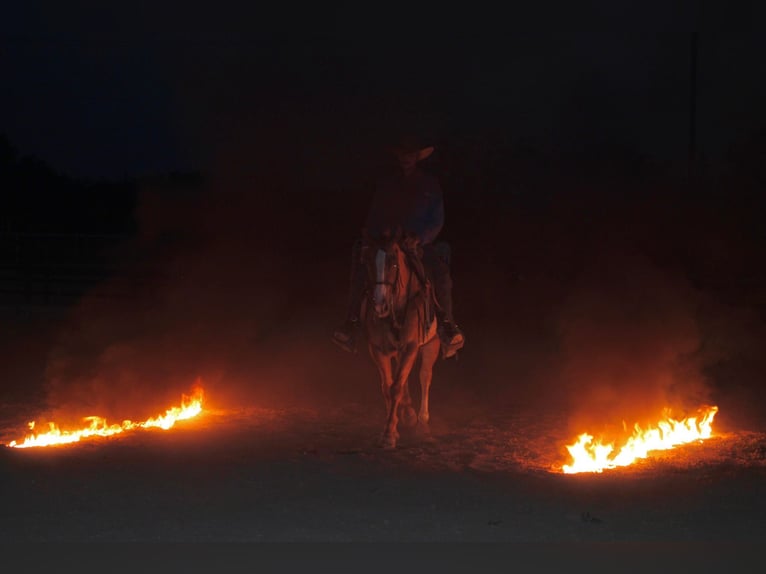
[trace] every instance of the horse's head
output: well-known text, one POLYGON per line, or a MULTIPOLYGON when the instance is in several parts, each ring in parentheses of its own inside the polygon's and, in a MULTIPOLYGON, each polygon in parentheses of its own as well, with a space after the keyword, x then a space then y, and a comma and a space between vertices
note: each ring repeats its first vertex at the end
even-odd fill
POLYGON ((389 316, 393 309, 395 295, 399 290, 400 286, 405 284, 409 272, 401 245, 403 237, 401 230, 391 233, 385 233, 378 237, 371 237, 365 233, 364 240, 366 248, 365 262, 367 270, 369 283, 373 288, 371 292, 374 313, 377 317, 382 318, 389 316))

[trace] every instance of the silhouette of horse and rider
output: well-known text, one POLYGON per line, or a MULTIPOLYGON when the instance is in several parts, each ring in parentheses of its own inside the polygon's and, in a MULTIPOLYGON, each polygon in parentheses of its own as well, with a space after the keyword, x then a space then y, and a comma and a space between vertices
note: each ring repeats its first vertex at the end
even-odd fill
POLYGON ((454 357, 464 344, 464 335, 454 321, 452 307, 449 245, 436 240, 444 224, 444 209, 442 191, 436 178, 419 168, 418 163, 430 156, 434 147, 424 146, 412 136, 405 136, 393 150, 398 160, 400 170, 395 176, 379 182, 360 238, 353 245, 349 296, 346 320, 333 334, 333 341, 346 351, 355 352, 362 324, 365 330, 369 354, 378 369, 386 407, 386 423, 381 442, 385 448, 394 448, 397 442, 399 422, 427 433, 430 416, 428 402, 433 367, 440 354, 444 358, 454 357), (420 362, 421 403, 417 414, 412 406, 408 384, 410 374, 418 358, 420 362))

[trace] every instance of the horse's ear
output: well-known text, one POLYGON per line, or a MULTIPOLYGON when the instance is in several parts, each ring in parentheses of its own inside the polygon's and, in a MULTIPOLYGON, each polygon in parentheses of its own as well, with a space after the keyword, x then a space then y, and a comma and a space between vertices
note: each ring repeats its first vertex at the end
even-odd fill
POLYGON ((397 225, 394 236, 394 242, 399 243, 403 236, 403 230, 401 225, 397 225))

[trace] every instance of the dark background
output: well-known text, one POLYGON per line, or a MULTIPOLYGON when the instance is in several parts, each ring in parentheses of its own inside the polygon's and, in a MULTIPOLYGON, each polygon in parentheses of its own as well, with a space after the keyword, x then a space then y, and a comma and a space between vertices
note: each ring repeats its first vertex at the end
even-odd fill
POLYGON ((10 6, 1 25, 0 222, 2 229, 2 395, 7 406, 29 401, 61 422, 88 414, 137 419, 159 413, 200 377, 217 405, 282 403, 312 405, 380 401, 376 373, 366 356, 344 355, 328 339, 344 312, 350 248, 364 216, 374 180, 393 167, 384 149, 400 130, 419 132, 437 147, 423 167, 440 176, 448 215, 442 237, 452 244, 456 316, 468 339, 459 361, 437 364, 433 392, 433 415, 469 408, 563 410, 576 431, 626 420, 653 420, 664 405, 690 412, 702 403, 718 403, 722 428, 749 428, 763 425, 765 281, 762 220, 766 157, 763 8, 743 3, 536 3, 499 12, 486 6, 269 8, 225 2, 203 8, 173 3, 27 3, 10 6))

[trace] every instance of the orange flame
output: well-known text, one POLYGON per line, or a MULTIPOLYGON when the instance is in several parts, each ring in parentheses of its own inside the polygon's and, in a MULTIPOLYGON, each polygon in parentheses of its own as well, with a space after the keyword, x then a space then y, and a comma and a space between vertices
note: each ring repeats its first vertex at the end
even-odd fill
POLYGON ((31 432, 19 443, 14 440, 6 445, 15 448, 24 448, 62 445, 71 443, 95 436, 106 437, 142 428, 159 428, 166 430, 174 426, 177 421, 189 419, 196 416, 202 411, 203 393, 202 387, 197 387, 190 396, 182 395, 182 403, 180 407, 173 407, 167 410, 165 414, 140 422, 124 421, 120 424, 107 424, 106 419, 96 416, 85 417, 83 421, 87 423, 86 427, 72 431, 62 430, 54 423, 48 423, 48 431, 40 433, 35 433, 35 421, 28 423, 31 432))
POLYGON ((594 437, 587 433, 580 434, 576 442, 566 447, 573 459, 572 464, 562 466, 563 472, 569 474, 588 472, 600 472, 604 470, 629 465, 640 459, 646 458, 650 451, 668 450, 679 445, 703 440, 711 437, 713 419, 718 410, 717 406, 701 408, 699 422, 697 417, 689 417, 679 421, 668 416, 654 427, 643 429, 636 423, 632 435, 613 458, 609 458, 614 449, 614 443, 605 444, 600 441, 593 442, 594 437))

